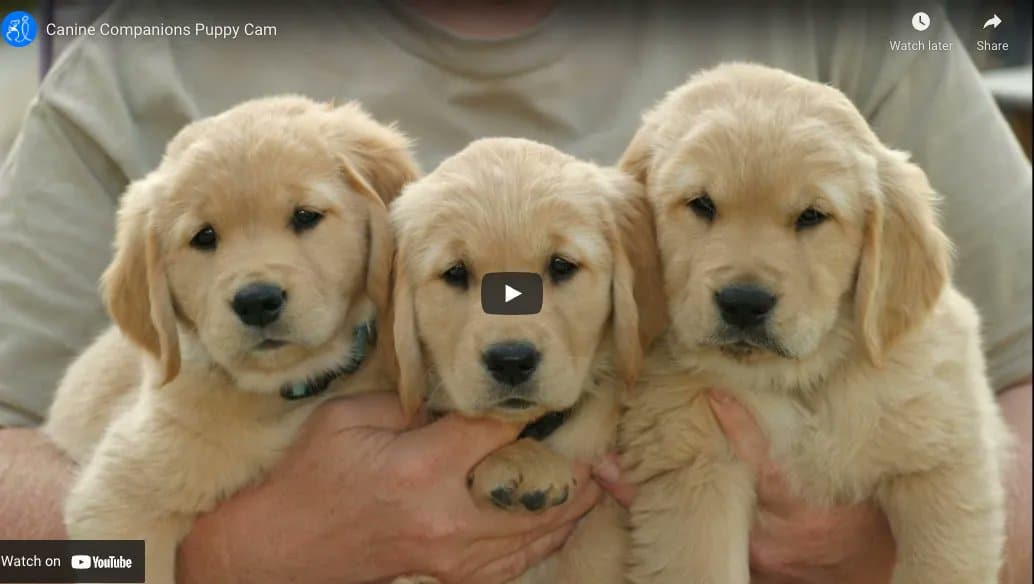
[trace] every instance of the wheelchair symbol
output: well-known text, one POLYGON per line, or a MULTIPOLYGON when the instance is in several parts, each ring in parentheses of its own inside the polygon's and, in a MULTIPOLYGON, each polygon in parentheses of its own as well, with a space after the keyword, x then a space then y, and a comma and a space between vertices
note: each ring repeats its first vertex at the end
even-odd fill
POLYGON ((23 11, 16 11, 8 14, 3 21, 2 26, 5 42, 14 47, 23 47, 30 44, 35 38, 37 34, 37 26, 33 17, 29 14, 23 11))

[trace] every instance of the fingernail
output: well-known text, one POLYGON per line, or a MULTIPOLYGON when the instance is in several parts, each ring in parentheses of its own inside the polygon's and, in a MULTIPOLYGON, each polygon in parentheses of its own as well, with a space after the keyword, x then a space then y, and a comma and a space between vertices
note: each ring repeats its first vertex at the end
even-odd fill
POLYGON ((710 390, 708 393, 709 398, 713 401, 721 405, 726 405, 732 403, 733 399, 728 395, 722 392, 715 390, 710 390))
POLYGON ((595 477, 607 483, 616 483, 620 479, 621 471, 616 461, 609 457, 605 457, 593 467, 593 473, 595 477))

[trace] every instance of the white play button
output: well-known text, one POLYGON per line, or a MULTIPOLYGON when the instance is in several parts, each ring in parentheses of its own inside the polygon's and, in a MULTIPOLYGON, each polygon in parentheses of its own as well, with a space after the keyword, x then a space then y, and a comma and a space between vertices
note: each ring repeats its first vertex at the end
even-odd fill
POLYGON ((491 272, 483 275, 481 283, 481 302, 483 311, 487 314, 498 315, 529 315, 536 314, 541 310, 543 298, 542 277, 536 273, 514 272, 491 272))
POLYGON ((508 303, 515 299, 523 294, 522 292, 508 285, 505 285, 504 290, 504 302, 508 303))

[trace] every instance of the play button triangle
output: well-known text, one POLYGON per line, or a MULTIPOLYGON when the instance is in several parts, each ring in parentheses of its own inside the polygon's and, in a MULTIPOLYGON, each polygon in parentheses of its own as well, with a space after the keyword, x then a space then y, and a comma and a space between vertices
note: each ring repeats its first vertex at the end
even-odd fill
POLYGON ((522 295, 523 293, 516 289, 508 285, 505 285, 504 290, 504 300, 507 304, 514 299, 522 295))

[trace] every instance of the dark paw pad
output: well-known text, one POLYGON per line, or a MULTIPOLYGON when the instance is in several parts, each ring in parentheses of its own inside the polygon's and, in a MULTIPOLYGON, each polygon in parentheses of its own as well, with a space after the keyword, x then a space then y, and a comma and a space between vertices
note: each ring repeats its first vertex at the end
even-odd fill
POLYGON ((524 494, 520 499, 522 504, 528 511, 537 511, 544 508, 547 500, 545 491, 534 491, 524 494))
POLYGON ((510 507, 513 503, 513 489, 506 487, 499 487, 490 492, 490 496, 492 503, 501 508, 505 508, 510 507))

